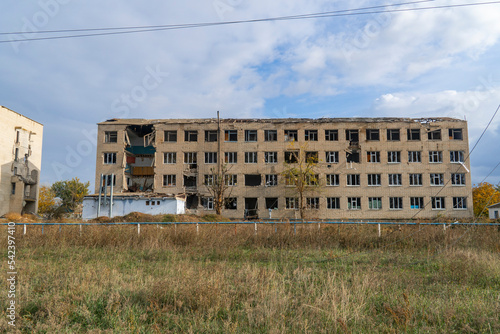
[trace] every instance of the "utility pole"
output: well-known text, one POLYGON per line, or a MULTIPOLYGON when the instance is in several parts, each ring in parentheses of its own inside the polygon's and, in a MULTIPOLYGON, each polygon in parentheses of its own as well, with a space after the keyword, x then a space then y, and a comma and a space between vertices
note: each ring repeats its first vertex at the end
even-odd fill
POLYGON ((219 111, 217 111, 217 122, 218 126, 217 131, 218 152, 217 153, 217 175, 220 176, 221 170, 221 165, 222 161, 221 154, 221 135, 220 122, 219 111))

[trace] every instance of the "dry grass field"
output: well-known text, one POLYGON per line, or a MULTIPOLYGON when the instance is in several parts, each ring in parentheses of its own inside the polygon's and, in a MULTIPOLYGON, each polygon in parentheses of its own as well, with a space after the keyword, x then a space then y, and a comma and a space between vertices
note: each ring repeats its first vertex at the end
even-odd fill
MULTIPOLYGON (((201 225, 198 234, 194 225, 162 226, 142 226, 140 236, 136 226, 84 226, 81 233, 78 226, 45 226, 43 236, 40 227, 29 226, 26 236, 18 224, 16 234, 16 263, 18 268, 17 317, 15 329, 8 327, 6 293, 0 293, 0 331, 31 333, 500 333, 500 232, 497 227, 457 227, 444 230, 441 226, 384 227, 379 239, 376 226, 297 226, 296 234, 292 224, 259 226, 256 236, 253 225, 241 226, 230 225, 201 225)), ((0 270, 7 273, 7 227, 2 225, 0 246, 5 251, 0 270)), ((0 288, 7 292, 7 284, 4 279, 0 288)))

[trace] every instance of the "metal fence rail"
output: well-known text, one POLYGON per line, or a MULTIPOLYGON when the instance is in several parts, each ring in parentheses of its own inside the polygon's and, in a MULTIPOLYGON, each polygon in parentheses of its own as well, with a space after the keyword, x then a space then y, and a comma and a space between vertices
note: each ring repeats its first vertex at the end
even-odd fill
POLYGON ((317 225, 319 230, 322 224, 329 225, 377 225, 379 238, 381 235, 381 225, 394 225, 399 226, 403 225, 414 226, 432 225, 439 226, 443 226, 444 230, 452 226, 496 226, 500 228, 500 223, 462 223, 457 221, 453 223, 423 222, 393 222, 365 221, 367 222, 355 221, 296 221, 244 221, 222 222, 115 222, 87 223, 83 222, 79 223, 46 223, 42 222, 38 223, 26 223, 22 222, 18 223, 1 223, 1 225, 23 225, 23 234, 27 234, 27 226, 42 226, 42 235, 44 232, 44 226, 59 226, 59 232, 63 226, 79 226, 81 231, 83 226, 101 226, 124 225, 137 225, 138 234, 140 234, 141 225, 196 225, 196 231, 199 232, 199 225, 254 225, 254 233, 257 234, 258 224, 269 225, 273 225, 275 228, 280 225, 293 225, 295 235, 297 225, 317 225))

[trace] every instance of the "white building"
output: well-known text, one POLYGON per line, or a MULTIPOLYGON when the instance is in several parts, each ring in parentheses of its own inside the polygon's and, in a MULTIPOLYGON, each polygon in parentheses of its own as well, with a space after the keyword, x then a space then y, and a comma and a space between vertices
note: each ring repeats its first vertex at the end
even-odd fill
POLYGON ((95 195, 90 195, 83 198, 83 205, 82 220, 88 220, 103 216, 108 217, 124 216, 133 212, 139 212, 153 215, 168 214, 185 214, 185 198, 161 195, 129 193, 131 194, 124 194, 116 195, 111 199, 108 193, 107 197, 95 195), (112 200, 111 211, 110 210, 110 203, 112 200))
POLYGON ((41 164, 43 125, 7 108, 0 106, 0 164, 1 168, 0 177, 0 216, 9 212, 24 213, 36 213, 38 208, 38 199, 39 177, 41 164))
POLYGON ((490 219, 499 219, 500 217, 500 203, 497 203, 490 206, 488 206, 489 216, 490 219))

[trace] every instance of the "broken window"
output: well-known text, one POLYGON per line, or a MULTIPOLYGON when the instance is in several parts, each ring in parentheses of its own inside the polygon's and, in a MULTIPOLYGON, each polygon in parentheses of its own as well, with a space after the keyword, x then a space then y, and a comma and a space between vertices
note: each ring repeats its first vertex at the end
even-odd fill
POLYGON ((299 202, 298 198, 288 197, 286 197, 285 200, 285 208, 288 209, 298 209, 299 207, 299 202))
POLYGON ((163 185, 164 187, 168 187, 175 186, 176 184, 176 175, 163 175, 163 185))
POLYGON ((277 186, 278 184, 278 175, 276 174, 269 174, 265 175, 265 180, 266 184, 265 185, 266 187, 277 186))
POLYGON ((381 197, 369 197, 368 200, 368 208, 374 210, 378 210, 382 209, 382 202, 381 197))
POLYGON ((117 153, 103 153, 104 160, 104 164, 116 164, 116 159, 117 153))
POLYGON ((379 174, 368 174, 367 176, 368 186, 380 186, 381 184, 381 175, 379 174))
POLYGON ((248 142, 256 142, 257 140, 257 130, 245 130, 245 141, 248 142))
POLYGON ((366 132, 366 140, 369 141, 379 141, 380 139, 380 133, 379 129, 367 129, 366 132))
POLYGON ((326 154, 326 162, 329 163, 338 163, 339 161, 339 152, 337 151, 327 151, 326 154))
POLYGON ((429 162, 432 163, 442 163, 442 151, 429 151, 429 162))
POLYGON ((440 186, 444 185, 444 179, 443 174, 439 173, 431 173, 430 176, 430 184, 433 186, 440 186))
POLYGON ((284 155, 286 164, 287 163, 297 163, 298 161, 298 159, 299 151, 285 151, 285 155, 284 155))
POLYGON ((196 165, 197 163, 197 152, 185 152, 184 155, 184 164, 191 164, 196 165))
POLYGON ((465 185, 465 174, 463 173, 452 173, 451 176, 451 181, 452 185, 465 185))
POLYGON ((402 184, 402 175, 400 174, 388 174, 388 182, 389 186, 401 186, 402 184))
POLYGON ((424 198, 422 197, 410 197, 410 208, 413 209, 423 209, 424 207, 424 198))
POLYGON ((348 197, 348 210, 360 210, 361 208, 361 198, 359 197, 348 197))
POLYGON ((402 210, 403 208, 403 198, 401 197, 390 197, 389 200, 389 208, 392 210, 402 210))
POLYGON ((298 141, 298 130, 284 130, 285 140, 286 141, 298 141))
POLYGON ((114 175, 103 175, 103 187, 104 185, 108 186, 111 186, 111 183, 114 187, 116 184, 116 175, 112 174, 114 175))
POLYGON ((185 136, 184 141, 187 142, 197 142, 198 140, 198 132, 195 130, 185 130, 185 136))
POLYGON ((271 142, 276 141, 277 141, 277 130, 266 130, 264 131, 265 139, 263 140, 271 142))
POLYGON ((237 142, 237 130, 225 130, 225 141, 228 142, 237 142))
POLYGON ((340 198, 338 197, 328 197, 327 200, 327 209, 340 209, 340 198))
POLYGON ((217 130, 205 130, 205 142, 217 142, 217 136, 218 138, 217 131, 217 130))
POLYGON ((400 141, 400 129, 387 129, 387 140, 390 141, 400 141))
POLYGON ((409 174, 409 185, 412 186, 422 186, 422 174, 409 174))
POLYGON ((306 185, 312 186, 316 186, 319 185, 319 175, 317 174, 307 174, 305 177, 305 181, 306 185))
POLYGON ((455 163, 463 163, 464 161, 464 151, 450 151, 450 162, 455 163))
POLYGON ((205 152, 205 164, 213 164, 217 163, 217 152, 205 152))
POLYGON ((196 176, 192 176, 184 175, 183 180, 184 183, 184 187, 189 188, 196 188, 197 186, 197 178, 196 176))
POLYGON ((421 152, 419 151, 409 151, 408 154, 408 162, 415 163, 420 163, 421 161, 421 152))
POLYGON ((204 210, 214 210, 214 201, 213 197, 203 197, 202 199, 202 203, 204 210))
POLYGON ((258 218, 258 199, 256 198, 245 198, 245 211, 244 215, 246 219, 254 219, 258 218))
POLYGON ((440 129, 436 129, 428 132, 428 140, 441 140, 441 131, 440 129))
POLYGON ((117 131, 105 131, 105 143, 117 143, 117 131))
POLYGON ((339 139, 338 130, 325 130, 325 141, 338 141, 339 139))
POLYGON ((237 184, 237 175, 235 174, 226 174, 224 177, 224 181, 226 186, 236 186, 237 184))
POLYGON ((215 176, 212 174, 205 174, 204 177, 204 185, 209 186, 215 185, 214 184, 215 176))
POLYGON ((444 210, 445 208, 445 198, 443 197, 431 197, 431 203, 432 209, 437 210, 444 210))
POLYGON ((350 142, 357 143, 359 142, 359 131, 355 129, 346 129, 346 140, 350 142))
POLYGON ((319 159, 318 156, 318 152, 316 151, 308 151, 305 156, 306 160, 306 163, 318 163, 319 159))
POLYGON ((16 184, 15 182, 11 182, 11 194, 14 195, 15 195, 16 189, 16 184))
POLYGON ((15 148, 15 154, 14 161, 18 162, 19 160, 19 148, 15 148))
POLYGON ((224 205, 225 209, 230 210, 236 210, 237 208, 237 198, 235 197, 229 197, 224 199, 224 205))
POLYGON ((319 209, 319 197, 307 197, 306 200, 306 205, 308 209, 319 209))
POLYGON ((265 152, 265 163, 277 163, 278 161, 277 152, 265 152))
POLYGON ((368 151, 367 154, 367 161, 371 163, 380 163, 380 152, 378 151, 368 151))
POLYGON ((305 130, 305 141, 318 141, 318 130, 305 130))
POLYGON ((225 163, 232 164, 236 164, 237 162, 237 152, 225 152, 225 163))
POLYGON ((164 164, 175 164, 176 162, 176 152, 165 152, 164 155, 164 164))
POLYGON ((164 131, 164 141, 167 142, 177 142, 177 131, 175 130, 166 130, 168 131, 164 131))
POLYGON ((465 197, 453 197, 453 209, 467 209, 467 201, 466 203, 467 198, 465 197))
POLYGON ((408 129, 407 132, 407 140, 410 141, 419 141, 420 139, 420 129, 408 129))
POLYGON ((278 209, 278 198, 265 198, 266 208, 267 209, 278 209))
POLYGON ((350 186, 359 186, 360 184, 360 174, 347 174, 347 185, 350 186))
POLYGON ((355 150, 351 150, 353 151, 347 151, 346 154, 346 161, 348 162, 359 163, 359 151, 355 150))
POLYGON ((16 132, 16 139, 15 143, 20 143, 20 132, 18 129, 16 132))
POLYGON ((329 186, 339 186, 339 174, 327 174, 326 177, 326 185, 329 186))
POLYGON ((401 152, 399 151, 389 151, 388 154, 388 163, 401 163, 401 152))
POLYGON ((463 138, 462 129, 449 129, 449 139, 454 140, 463 140, 463 138))
POLYGON ((199 201, 199 200, 197 195, 188 195, 186 198, 186 209, 197 209, 199 201))
POLYGON ((257 152, 245 152, 245 163, 257 163, 257 152))
POLYGON ((252 186, 252 187, 261 185, 261 175, 259 174, 245 174, 245 186, 252 186))

